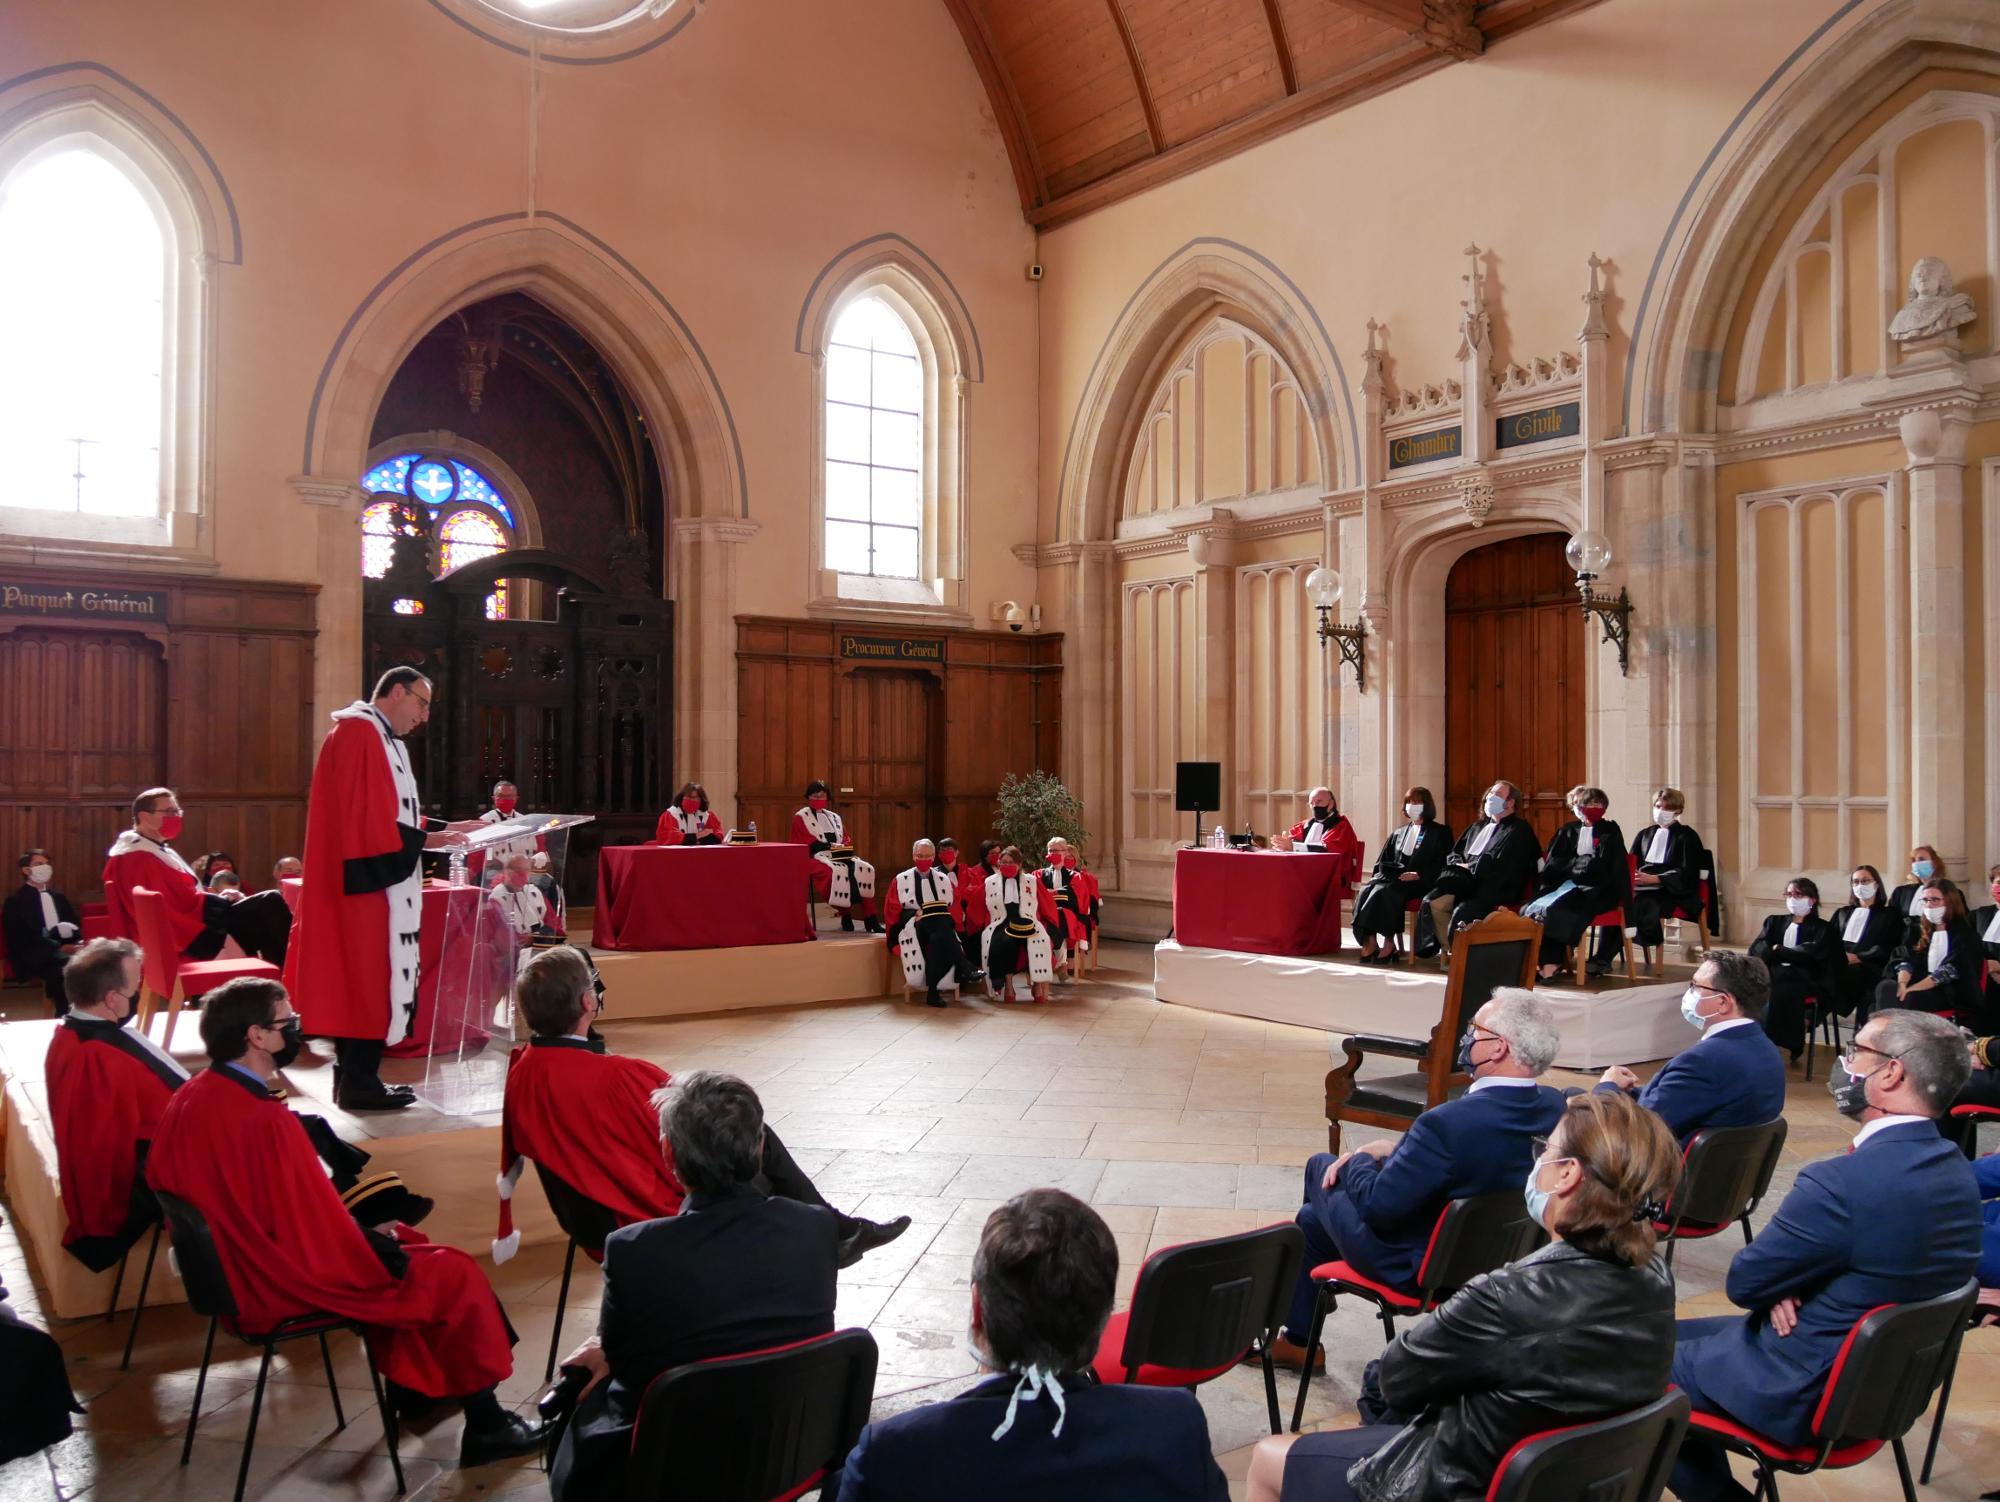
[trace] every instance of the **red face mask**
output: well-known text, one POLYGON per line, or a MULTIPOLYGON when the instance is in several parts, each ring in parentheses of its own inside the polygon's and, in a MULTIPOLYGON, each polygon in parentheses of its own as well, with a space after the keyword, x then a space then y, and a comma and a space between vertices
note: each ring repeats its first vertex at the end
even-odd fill
POLYGON ((517 871, 509 871, 504 874, 506 883, 510 887, 518 890, 524 888, 528 881, 528 873, 517 871))
POLYGON ((816 811, 823 811, 828 805, 828 797, 823 794, 815 794, 808 798, 808 806, 816 811))
POLYGON ((1072 851, 1065 853, 1062 859, 1062 863, 1065 868, 1073 870, 1077 868, 1078 863, 1078 859, 1075 853, 1072 851))
POLYGON ((935 858, 931 856, 918 856, 913 858, 914 868, 921 872, 931 870, 935 863, 935 858))
POLYGON ((2000 881, 1995 881, 1991 888, 1992 893, 1996 899, 1996 903, 2000 903, 2000 881))
POLYGON ((170 841, 178 837, 182 831, 183 825, 183 817, 179 814, 163 815, 160 827, 160 838, 165 841, 170 841))
POLYGON ((690 797, 682 800, 682 807, 684 811, 691 814, 699 812, 700 804, 697 798, 690 797))
POLYGON ((939 865, 948 870, 954 868, 957 861, 957 852, 953 850, 946 850, 937 857, 939 865))
POLYGON ((1604 806, 1586 805, 1579 810, 1583 822, 1590 825, 1594 825, 1601 820, 1606 811, 1604 806))
POLYGON ((495 799, 495 809, 504 816, 511 816, 514 812, 518 805, 518 800, 513 798, 495 799))
POLYGON ((1018 873, 1020 867, 1011 863, 1001 863, 998 868, 1000 874, 1007 878, 1014 878, 1018 873))

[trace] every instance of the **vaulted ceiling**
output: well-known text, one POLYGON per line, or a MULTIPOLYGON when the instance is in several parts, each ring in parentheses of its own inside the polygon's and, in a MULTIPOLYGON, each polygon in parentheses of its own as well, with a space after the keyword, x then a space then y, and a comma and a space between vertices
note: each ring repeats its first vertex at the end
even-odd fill
POLYGON ((1185 173, 1425 72, 1478 59, 1489 43, 1595 0, 944 0, 965 39, 1007 141, 1026 217, 1039 227, 1051 226, 1185 173))

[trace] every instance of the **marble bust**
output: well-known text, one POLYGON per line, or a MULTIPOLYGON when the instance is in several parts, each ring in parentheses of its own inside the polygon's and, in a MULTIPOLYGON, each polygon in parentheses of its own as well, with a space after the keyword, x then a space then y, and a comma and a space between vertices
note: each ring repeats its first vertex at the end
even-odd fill
POLYGON ((1958 328, 1974 320, 1977 315, 1970 295, 1955 291, 1950 270, 1940 258, 1927 256, 1917 260, 1911 271, 1908 300, 1891 321, 1888 331, 1892 339, 1905 344, 1933 338, 1954 336, 1958 328))

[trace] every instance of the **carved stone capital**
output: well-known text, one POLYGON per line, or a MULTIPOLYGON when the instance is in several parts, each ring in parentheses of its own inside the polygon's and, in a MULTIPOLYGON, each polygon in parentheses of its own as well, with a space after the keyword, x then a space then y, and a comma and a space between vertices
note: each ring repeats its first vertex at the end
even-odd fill
POLYGON ((358 506, 367 494, 361 487, 351 482, 301 475, 289 477, 287 483, 300 500, 311 505, 333 507, 358 506))
POLYGON ((1474 528, 1483 526, 1494 505, 1496 489, 1490 474, 1483 466, 1471 466, 1460 473, 1453 479, 1453 487, 1458 501, 1474 528))

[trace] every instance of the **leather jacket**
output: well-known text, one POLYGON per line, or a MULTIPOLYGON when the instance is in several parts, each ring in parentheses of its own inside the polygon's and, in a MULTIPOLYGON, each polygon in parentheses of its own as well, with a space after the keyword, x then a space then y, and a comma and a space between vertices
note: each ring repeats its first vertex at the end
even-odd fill
POLYGON ((1349 1472, 1349 1483, 1364 1502, 1446 1502, 1486 1496, 1497 1463, 1514 1444, 1533 1432, 1608 1417, 1659 1398, 1668 1386, 1675 1343, 1675 1292, 1671 1272, 1659 1257, 1641 1269, 1558 1242, 1473 1282, 1394 1340, 1382 1357, 1379 1377, 1384 1401, 1396 1412, 1418 1416, 1377 1452, 1349 1472))

